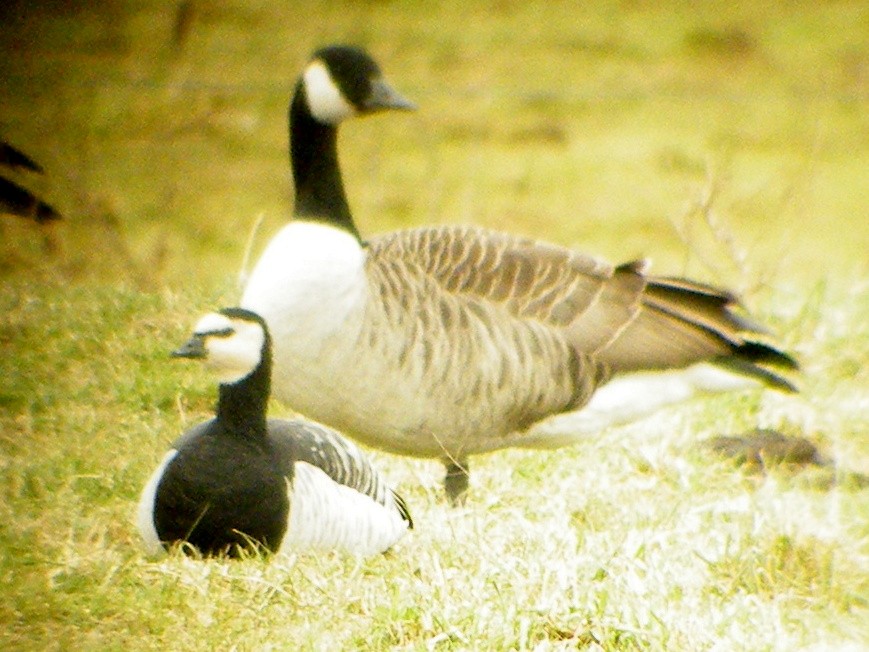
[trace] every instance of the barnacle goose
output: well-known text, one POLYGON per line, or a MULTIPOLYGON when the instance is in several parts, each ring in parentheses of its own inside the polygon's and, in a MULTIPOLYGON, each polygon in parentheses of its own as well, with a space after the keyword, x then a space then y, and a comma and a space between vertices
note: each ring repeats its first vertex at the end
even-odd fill
POLYGON ((266 410, 270 391, 271 341, 264 321, 256 314, 236 307, 205 315, 197 324, 193 337, 172 355, 178 357, 200 359, 216 373, 220 383, 216 417, 187 430, 171 447, 144 487, 138 506, 138 527, 148 550, 154 554, 175 543, 184 542, 204 555, 227 554, 233 557, 251 544, 272 552, 287 549, 343 549, 362 556, 383 552, 397 542, 413 524, 406 506, 356 446, 325 426, 303 420, 267 419, 266 410))
POLYGON ((337 158, 337 128, 344 119, 369 112, 369 106, 408 108, 409 102, 377 103, 384 87, 378 65, 361 49, 333 46, 316 52, 297 83, 289 114, 291 164, 296 191, 296 215, 269 242, 246 284, 240 304, 261 314, 269 324, 275 343, 275 392, 295 409, 373 447, 410 456, 440 458, 446 466, 445 488, 450 501, 458 501, 468 485, 468 456, 508 447, 556 448, 610 424, 639 417, 698 392, 730 390, 750 380, 787 392, 795 387, 775 370, 797 367, 790 355, 756 338, 765 329, 742 314, 740 304, 731 292, 689 280, 648 275, 644 260, 615 265, 566 248, 488 230, 462 226, 427 227, 384 234, 363 243, 350 215, 337 158), (565 430, 535 426, 549 417, 579 410, 577 421, 565 430))
MULTIPOLYGON (((50 205, 43 201, 29 190, 17 182, 4 176, 0 176, 0 212, 32 219, 40 224, 58 219, 62 216, 50 205)), ((31 173, 42 174, 44 170, 31 158, 10 144, 4 141, 0 141, 0 165, 14 171, 26 171, 31 173)))

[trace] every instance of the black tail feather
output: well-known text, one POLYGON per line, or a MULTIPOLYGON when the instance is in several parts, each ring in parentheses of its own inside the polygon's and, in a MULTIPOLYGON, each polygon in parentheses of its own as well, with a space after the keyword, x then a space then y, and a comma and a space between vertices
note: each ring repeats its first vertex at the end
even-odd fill
POLYGON ((783 376, 767 368, 769 366, 794 371, 799 369, 799 363, 791 356, 769 345, 753 341, 748 341, 734 349, 730 355, 719 356, 715 359, 715 363, 738 374, 754 378, 770 388, 789 393, 795 393, 799 391, 793 383, 783 376))
POLYGON ((26 218, 34 219, 38 224, 60 219, 61 215, 53 207, 41 200, 25 188, 10 180, 0 177, 0 211, 26 218))
POLYGON ((766 364, 794 371, 799 370, 800 366, 797 360, 790 355, 772 346, 760 342, 752 341, 747 341, 741 345, 734 351, 734 355, 739 358, 754 363, 766 364))
POLYGON ((40 174, 44 171, 41 166, 28 156, 10 144, 4 141, 0 141, 0 164, 15 169, 26 169, 40 174))

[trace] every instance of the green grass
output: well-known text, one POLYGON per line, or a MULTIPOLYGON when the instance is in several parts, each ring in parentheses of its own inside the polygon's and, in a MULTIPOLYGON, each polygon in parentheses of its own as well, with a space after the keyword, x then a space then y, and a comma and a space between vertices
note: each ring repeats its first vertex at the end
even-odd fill
POLYGON ((30 181, 67 215, 49 230, 4 216, 0 223, 0 648, 20 650, 273 649, 546 650, 866 649, 869 638, 869 496, 846 480, 847 472, 869 473, 869 223, 866 213, 869 184, 869 10, 860 2, 766 4, 748 3, 620 3, 601 1, 582 6, 567 2, 428 3, 360 2, 197 2, 184 48, 172 46, 174 2, 107 2, 78 9, 10 2, 0 12, 0 132, 46 166, 48 178, 30 181), (285 220, 293 205, 286 160, 285 109, 293 78, 314 46, 339 39, 368 44, 395 85, 421 105, 418 114, 375 117, 346 126, 341 143, 347 186, 360 228, 366 233, 426 223, 472 222, 536 236, 619 260, 651 254, 656 269, 734 286, 804 364, 801 395, 743 394, 698 401, 554 452, 506 451, 475 459, 468 506, 449 510, 440 497, 439 464, 371 453, 408 500, 418 527, 386 557, 360 561, 336 554, 204 563, 184 558, 147 559, 139 549, 132 516, 139 490, 169 441, 209 412, 214 392, 198 368, 167 359, 202 311, 234 302, 245 241, 259 215, 264 217, 256 248, 285 220), (838 461, 837 470, 747 475, 697 449, 699 439, 761 426, 805 435, 838 461))

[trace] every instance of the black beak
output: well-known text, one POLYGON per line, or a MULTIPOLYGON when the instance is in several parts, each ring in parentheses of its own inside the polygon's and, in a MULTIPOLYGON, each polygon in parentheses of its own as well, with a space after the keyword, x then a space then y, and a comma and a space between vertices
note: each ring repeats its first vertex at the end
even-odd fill
POLYGON ((372 81, 371 91, 362 108, 367 112, 373 112, 387 110, 414 110, 417 108, 416 104, 407 99, 386 82, 382 79, 376 79, 372 81))
POLYGON ((178 349, 172 351, 171 356, 179 358, 200 359, 207 357, 207 352, 205 347, 204 338, 198 335, 194 335, 178 349))

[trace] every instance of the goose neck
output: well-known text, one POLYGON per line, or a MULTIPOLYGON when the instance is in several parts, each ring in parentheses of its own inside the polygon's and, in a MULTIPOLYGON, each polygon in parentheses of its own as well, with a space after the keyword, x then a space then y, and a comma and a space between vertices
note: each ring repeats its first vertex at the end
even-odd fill
POLYGON ((297 87, 290 107, 289 118, 290 150, 291 165, 295 189, 295 211, 297 215, 309 220, 322 221, 342 228, 359 238, 359 234, 352 219, 343 184, 337 153, 337 126, 316 121, 309 110, 304 88, 301 82, 297 87))
POLYGON ((252 438, 265 437, 267 430, 267 405, 270 393, 270 360, 264 359, 258 367, 246 377, 234 383, 224 383, 220 385, 217 412, 218 419, 229 427, 231 431, 252 438))

